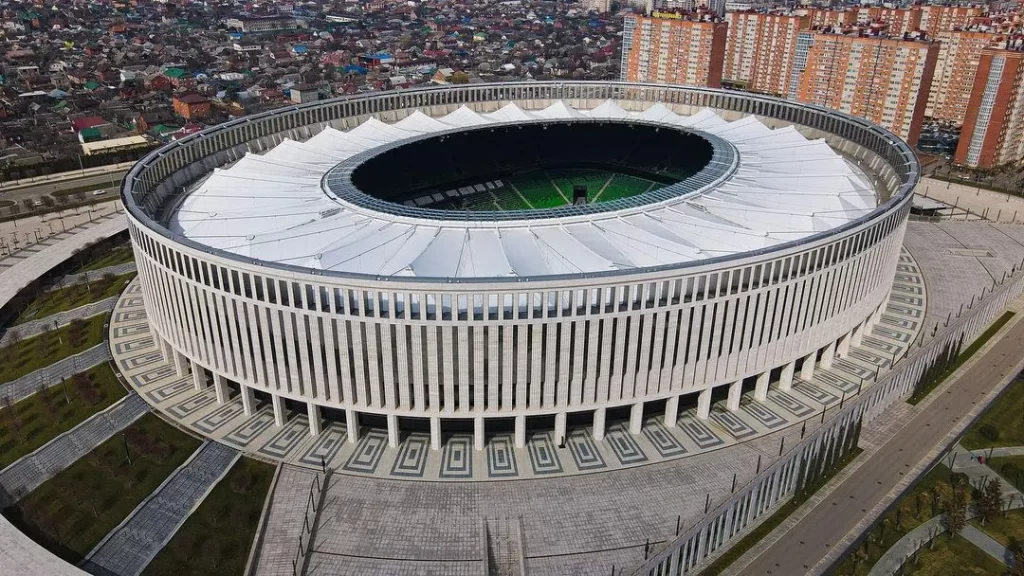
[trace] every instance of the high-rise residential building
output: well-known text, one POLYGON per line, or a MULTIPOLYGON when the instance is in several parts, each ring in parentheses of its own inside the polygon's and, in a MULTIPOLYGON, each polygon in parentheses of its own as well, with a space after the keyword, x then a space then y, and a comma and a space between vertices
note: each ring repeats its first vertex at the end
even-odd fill
POLYGON ((774 94, 786 94, 789 79, 788 72, 792 66, 790 60, 795 56, 797 33, 810 27, 810 19, 804 10, 798 14, 769 13, 748 11, 727 13, 726 20, 728 24, 723 80, 756 91, 774 94))
POLYGON ((936 42, 847 34, 816 33, 808 50, 806 64, 801 76, 797 91, 798 100, 839 110, 863 117, 888 129, 913 145, 918 139, 930 89, 939 47, 936 42))
POLYGON ((889 35, 901 35, 917 31, 919 27, 921 14, 917 9, 910 9, 892 8, 877 6, 863 7, 857 10, 857 21, 861 23, 881 23, 886 25, 886 30, 889 35))
POLYGON ((985 8, 978 6, 956 6, 927 5, 923 6, 916 6, 912 9, 920 13, 917 20, 919 30, 928 32, 936 36, 939 32, 968 27, 976 17, 982 16, 985 12, 985 8))
POLYGON ((692 20, 687 15, 654 13, 650 17, 633 14, 626 16, 623 31, 621 71, 621 78, 626 81, 721 87, 722 69, 725 51, 727 23, 708 19, 692 20))
POLYGON ((999 48, 987 48, 982 51, 958 146, 954 156, 954 163, 981 168, 990 168, 1024 159, 1024 51, 999 48))
POLYGON ((852 25, 856 23, 858 15, 857 11, 853 10, 814 8, 808 10, 808 15, 811 21, 811 26, 815 28, 834 27, 844 28, 852 25))
POLYGON ((937 33, 936 37, 940 44, 939 52, 925 116, 935 120, 950 122, 959 125, 963 123, 970 99, 981 54, 984 49, 990 46, 1001 37, 991 32, 960 30, 948 30, 937 33))

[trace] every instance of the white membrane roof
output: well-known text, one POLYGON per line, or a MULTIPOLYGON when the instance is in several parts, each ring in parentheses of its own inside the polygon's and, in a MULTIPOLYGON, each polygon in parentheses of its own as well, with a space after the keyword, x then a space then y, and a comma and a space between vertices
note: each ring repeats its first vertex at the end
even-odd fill
POLYGON ((771 130, 751 115, 729 123, 707 108, 689 116, 679 116, 660 102, 641 112, 627 112, 611 99, 590 110, 577 110, 560 101, 540 111, 525 111, 511 103, 492 113, 480 114, 463 107, 441 118, 432 118, 418 111, 392 125, 372 118, 346 133, 329 127, 304 142, 285 140, 264 154, 251 154, 207 176, 181 203, 170 217, 169 228, 195 242, 246 257, 308 268, 369 275, 472 278, 521 277, 603 272, 683 263, 763 249, 823 232, 864 216, 877 206, 876 192, 865 175, 821 140, 808 140, 792 127, 771 130), (330 196, 321 189, 321 178, 334 166, 356 154, 390 143, 434 132, 497 123, 573 118, 630 119, 687 127, 719 136, 734 145, 739 156, 736 172, 712 189, 639 207, 561 219, 473 221, 415 218, 373 211, 330 196))

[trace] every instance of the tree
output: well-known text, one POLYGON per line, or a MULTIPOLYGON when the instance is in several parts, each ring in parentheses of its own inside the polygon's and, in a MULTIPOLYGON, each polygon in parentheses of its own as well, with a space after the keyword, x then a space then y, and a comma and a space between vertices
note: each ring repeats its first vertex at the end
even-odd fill
POLYGON ((22 200, 22 204, 24 207, 26 211, 31 212, 34 208, 34 201, 30 198, 26 198, 22 200))
POLYGON ((978 512, 982 520, 982 525, 995 519, 1001 510, 1003 505, 1003 499, 1002 495, 1001 484, 998 478, 992 478, 984 486, 977 504, 978 512))
POLYGON ((1012 537, 1007 548, 1013 553, 1014 565, 1009 569, 1008 574, 1011 576, 1024 576, 1024 543, 1012 537))
POLYGON ((946 507, 946 517, 945 521, 946 527, 951 536, 959 534, 966 525, 969 500, 965 489, 961 485, 954 488, 946 507))
POLYGON ((464 72, 460 71, 452 74, 450 78, 450 84, 468 84, 470 79, 469 75, 464 72))

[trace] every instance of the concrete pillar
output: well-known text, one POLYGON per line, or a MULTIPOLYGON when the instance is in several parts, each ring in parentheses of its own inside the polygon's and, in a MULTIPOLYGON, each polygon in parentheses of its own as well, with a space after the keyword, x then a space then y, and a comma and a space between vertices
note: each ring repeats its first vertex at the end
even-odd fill
POLYGON ((271 394, 272 404, 275 420, 275 424, 278 426, 283 426, 286 420, 283 397, 275 394, 271 394))
POLYGON ((322 425, 321 411, 320 406, 312 402, 307 402, 307 414, 309 422, 310 433, 313 437, 321 433, 322 425))
POLYGON ((400 433, 397 415, 389 415, 386 416, 386 420, 389 446, 393 448, 398 446, 400 439, 400 433))
POLYGON ((213 381, 218 404, 223 404, 229 400, 230 394, 227 384, 227 379, 218 374, 214 373, 213 376, 213 381))
POLYGON ((207 385, 205 373, 205 369, 193 361, 191 364, 192 375, 194 384, 195 391, 201 391, 207 388, 207 385))
POLYGON ((349 443, 357 443, 360 437, 360 426, 358 413, 352 409, 345 409, 345 415, 347 436, 349 443))
POLYGON ((557 446, 562 446, 565 444, 566 434, 566 412, 555 414, 555 420, 554 439, 557 446))
POLYGON ((441 423, 439 417, 430 417, 430 427, 431 449, 436 451, 441 449, 441 423))
POLYGON ((810 381, 813 377, 817 351, 814 351, 804 357, 802 367, 801 366, 800 379, 806 381, 810 381))
POLYGON ((770 377, 770 372, 766 371, 757 376, 755 390, 755 400, 764 402, 767 398, 767 393, 769 389, 770 377))
POLYGON ((854 329, 852 338, 851 339, 851 344, 854 346, 861 346, 864 333, 864 323, 861 323, 854 329))
POLYGON ((829 369, 832 367, 836 349, 836 342, 831 342, 824 348, 820 362, 820 364, 823 369, 829 369))
POLYGON ((643 419, 643 402, 639 402, 632 405, 631 408, 629 423, 629 431, 633 434, 640 434, 642 429, 643 419))
POLYGON ((484 417, 478 416, 474 418, 474 448, 477 450, 484 450, 485 430, 485 426, 484 417))
POLYGON ((730 411, 736 411, 739 409, 742 392, 742 380, 737 380, 729 385, 727 404, 727 409, 730 411))
POLYGON ((186 376, 188 372, 187 364, 187 360, 185 356, 181 354, 176 351, 172 351, 176 373, 179 378, 182 378, 186 376))
POLYGON ((789 391, 792 387, 795 370, 795 361, 792 361, 783 366, 780 376, 779 385, 779 389, 783 391, 789 391))
POLYGON ((597 441, 603 441, 605 435, 606 409, 602 407, 597 409, 594 411, 592 431, 594 440, 597 441))
POLYGON ((517 448, 524 448, 526 441, 526 423, 525 416, 516 416, 514 420, 514 446, 517 448))
POLYGON ((846 334, 839 339, 836 352, 838 357, 846 357, 849 353, 849 349, 851 334, 846 334))
POLYGON ((240 386, 243 408, 244 414, 247 416, 251 416, 255 411, 255 399, 253 389, 243 384, 240 386))
POLYGON ((164 360, 166 362, 172 363, 174 359, 174 352, 168 341, 162 338, 156 337, 157 341, 158 341, 161 353, 164 360))
POLYGON ((705 420, 709 419, 711 403, 712 389, 709 388, 700 392, 698 398, 698 402, 697 415, 699 419, 705 420))
POLYGON ((666 403, 664 423, 665 426, 670 428, 676 426, 678 418, 679 396, 672 396, 667 399, 666 403))

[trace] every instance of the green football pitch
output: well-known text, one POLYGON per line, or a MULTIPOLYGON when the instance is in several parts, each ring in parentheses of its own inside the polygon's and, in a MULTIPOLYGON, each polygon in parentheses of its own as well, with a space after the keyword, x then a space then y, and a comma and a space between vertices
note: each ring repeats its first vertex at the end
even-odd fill
POLYGON ((601 203, 640 194, 659 186, 656 182, 637 177, 601 170, 580 169, 562 170, 540 170, 528 172, 500 180, 502 186, 469 195, 440 202, 431 207, 458 210, 497 210, 502 211, 550 208, 571 205, 574 187, 578 185, 586 186, 589 203, 601 203))

